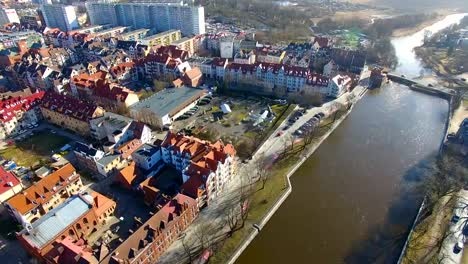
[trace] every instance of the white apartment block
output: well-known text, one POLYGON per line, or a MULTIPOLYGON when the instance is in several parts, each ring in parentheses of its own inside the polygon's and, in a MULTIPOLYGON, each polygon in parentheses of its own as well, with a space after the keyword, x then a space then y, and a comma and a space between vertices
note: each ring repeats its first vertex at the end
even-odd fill
POLYGON ((10 9, 0 8, 0 26, 5 24, 12 23, 20 23, 20 20, 18 15, 15 9, 10 9))
POLYGON ((54 28, 58 28, 64 31, 70 31, 79 28, 78 20, 77 19, 74 6, 56 5, 52 5, 46 4, 48 5, 41 5, 41 8, 47 27, 54 28))
POLYGON ((111 4, 103 3, 90 2, 86 2, 85 4, 91 24, 94 25, 105 25, 109 24, 114 26, 118 26, 117 19, 117 18, 115 10, 115 6, 111 4))
POLYGON ((131 26, 133 29, 148 28, 158 32, 167 31, 173 29, 177 29, 181 30, 182 34, 187 36, 205 34, 205 19, 204 8, 200 6, 189 6, 181 4, 171 3, 124 3, 116 4, 94 3, 86 3, 86 7, 92 24, 110 24, 116 26, 131 26))

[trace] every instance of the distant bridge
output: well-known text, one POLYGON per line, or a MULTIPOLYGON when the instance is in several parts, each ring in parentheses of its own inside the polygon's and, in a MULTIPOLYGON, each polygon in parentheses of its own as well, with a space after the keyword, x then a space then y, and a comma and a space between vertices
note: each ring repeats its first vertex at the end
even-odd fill
POLYGON ((440 87, 436 88, 423 85, 415 81, 408 79, 404 77, 393 74, 387 74, 388 79, 394 82, 395 82, 408 86, 410 89, 439 96, 448 99, 457 94, 454 90, 442 87, 440 87))

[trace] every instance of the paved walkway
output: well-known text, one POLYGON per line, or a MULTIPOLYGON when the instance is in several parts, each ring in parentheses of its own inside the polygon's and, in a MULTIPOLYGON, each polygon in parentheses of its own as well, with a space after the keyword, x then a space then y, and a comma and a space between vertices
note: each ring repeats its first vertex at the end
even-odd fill
MULTIPOLYGON (((295 131, 308 121, 315 115, 320 112, 327 114, 333 111, 334 105, 337 103, 346 105, 351 101, 357 101, 366 89, 364 86, 358 86, 350 93, 346 93, 334 101, 326 103, 322 106, 311 109, 297 120, 292 126, 285 130, 283 135, 279 137, 275 135, 284 128, 287 118, 271 135, 263 144, 249 162, 246 164, 239 163, 237 175, 233 180, 226 185, 223 194, 216 199, 214 203, 211 204, 206 208, 201 211, 199 216, 185 232, 184 239, 180 239, 174 242, 171 246, 161 258, 159 263, 182 263, 187 262, 187 256, 182 241, 187 245, 194 245, 198 244, 200 232, 201 228, 205 229, 210 228, 208 232, 212 237, 221 237, 229 231, 229 227, 224 222, 225 209, 230 207, 234 203, 238 202, 240 188, 254 181, 250 176, 255 174, 255 169, 253 165, 260 156, 271 157, 280 153, 286 143, 295 131)), ((253 224, 246 222, 246 227, 253 224)), ((367 80, 368 75, 364 75, 367 80)))

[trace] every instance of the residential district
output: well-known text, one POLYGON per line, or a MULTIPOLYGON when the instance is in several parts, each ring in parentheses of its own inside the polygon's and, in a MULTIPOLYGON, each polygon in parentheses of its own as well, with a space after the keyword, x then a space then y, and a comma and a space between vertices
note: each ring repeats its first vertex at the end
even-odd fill
MULTIPOLYGON (((239 172, 251 156, 240 144, 271 128, 283 117, 285 131, 314 104, 331 101, 350 91, 357 85, 363 71, 367 71, 364 51, 334 46, 334 38, 327 36, 312 36, 308 42, 285 45, 266 45, 255 40, 255 33, 205 22, 204 7, 181 2, 141 3, 108 3, 88 2, 84 5, 90 22, 80 26, 77 7, 40 1, 40 6, 16 10, 5 5, 0 8, 0 89, 1 93, 0 114, 1 161, 0 172, 1 229, 0 234, 2 263, 26 263, 32 259, 45 263, 157 263, 174 241, 180 240, 193 221, 222 196, 224 191, 241 177, 239 172), (307 106, 300 109, 295 103, 307 106)), ((332 113, 317 113, 308 124, 300 125, 292 132, 298 140, 317 121, 332 113)), ((382 82, 379 69, 373 69, 374 82, 382 82)), ((206 261, 210 254, 200 255, 199 263, 206 261)))

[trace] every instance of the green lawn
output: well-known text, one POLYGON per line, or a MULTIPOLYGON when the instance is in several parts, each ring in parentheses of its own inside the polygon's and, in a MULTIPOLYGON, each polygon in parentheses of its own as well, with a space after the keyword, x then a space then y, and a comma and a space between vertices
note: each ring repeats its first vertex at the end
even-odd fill
MULTIPOLYGON (((286 190, 287 186, 287 181, 286 176, 291 169, 295 166, 301 157, 302 151, 302 143, 299 143, 294 149, 296 153, 292 154, 288 157, 275 162, 271 169, 271 175, 269 179, 266 183, 263 189, 261 189, 263 183, 257 182, 253 187, 256 191, 251 198, 250 205, 250 209, 247 221, 245 227, 235 232, 229 239, 225 240, 210 260, 210 263, 226 263, 244 240, 247 238, 251 231, 251 225, 260 223, 261 221, 273 206, 277 200, 281 197, 286 190)), ((325 124, 331 124, 333 119, 325 120, 315 135, 313 142, 310 146, 317 144, 320 139, 329 131, 330 126, 325 124)), ((295 105, 290 105, 285 114, 287 114, 294 110, 295 105)), ((336 119, 340 117, 338 115, 336 119)))
POLYGON ((272 207, 274 204, 285 191, 287 187, 286 175, 293 165, 298 161, 299 157, 294 156, 288 159, 280 161, 274 165, 271 171, 271 175, 264 188, 261 190, 262 184, 261 182, 256 183, 254 187, 253 187, 256 191, 251 199, 250 206, 251 210, 249 212, 248 218, 245 227, 237 231, 221 245, 220 249, 210 259, 210 263, 226 263, 239 246, 243 240, 247 238, 251 231, 252 224, 259 223, 272 207))
POLYGON ((15 161, 20 166, 30 167, 42 162, 50 161, 50 155, 52 154, 52 150, 56 150, 71 141, 67 138, 63 137, 56 134, 52 134, 45 132, 39 132, 39 133, 20 142, 18 142, 11 146, 8 146, 6 149, 0 150, 0 154, 3 158, 15 161))

